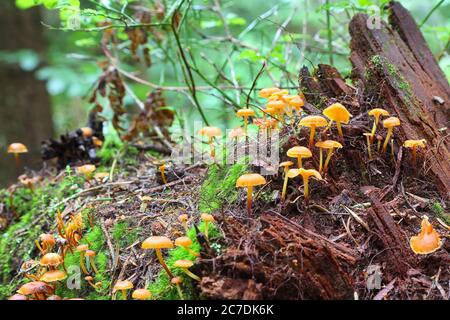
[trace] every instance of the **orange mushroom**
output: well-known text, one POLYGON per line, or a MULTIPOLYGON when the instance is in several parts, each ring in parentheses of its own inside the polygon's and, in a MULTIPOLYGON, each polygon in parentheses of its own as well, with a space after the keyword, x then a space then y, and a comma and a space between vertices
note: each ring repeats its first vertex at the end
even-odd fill
POLYGON ((161 178, 164 184, 167 184, 167 180, 165 174, 165 163, 163 163, 163 164, 159 166, 159 170, 161 175, 161 178))
POLYGON ((328 123, 326 119, 320 116, 306 116, 300 120, 299 125, 302 126, 308 127, 310 128, 309 149, 313 149, 312 148, 314 144, 314 138, 316 127, 323 127, 327 125, 328 123))
POLYGON ((322 177, 320 173, 314 169, 308 169, 300 168, 298 172, 302 177, 303 178, 304 190, 304 197, 306 201, 309 197, 309 178, 312 177, 316 178, 318 180, 322 180, 322 177))
POLYGON ((81 133, 84 138, 88 138, 93 136, 93 129, 89 127, 84 127, 80 128, 81 133))
MULTIPOLYGON (((372 135, 374 135, 376 131, 377 126, 379 122, 380 116, 389 116, 389 112, 381 108, 374 108, 368 112, 369 115, 374 117, 375 118, 371 132, 372 135)), ((371 140, 372 143, 374 141, 372 140, 371 140)), ((373 137, 371 138, 373 139, 373 137)))
POLYGON ((328 127, 332 127, 331 126, 334 120, 335 121, 337 127, 340 140, 343 144, 344 141, 343 132, 342 133, 341 123, 347 124, 352 116, 349 112, 342 104, 338 103, 335 103, 330 106, 324 109, 323 113, 326 117, 330 119, 330 121, 328 127))
POLYGON ((373 141, 374 134, 372 133, 363 133, 363 134, 366 138, 367 142, 367 146, 368 150, 369 160, 372 160, 371 146, 371 142, 373 141))
POLYGON ((421 230, 418 235, 410 238, 410 246, 415 254, 429 254, 436 251, 441 247, 442 243, 439 235, 433 227, 429 220, 425 214, 421 223, 421 230))
POLYGON ((122 300, 126 300, 127 298, 127 290, 129 290, 133 288, 134 287, 133 283, 127 280, 119 281, 121 280, 117 281, 113 288, 113 293, 116 293, 117 291, 121 291, 122 296, 122 300))
POLYGON ((304 158, 308 158, 312 157, 312 153, 311 153, 310 149, 307 148, 302 146, 296 146, 291 148, 287 151, 287 155, 288 157, 297 158, 298 162, 298 168, 301 168, 302 166, 302 159, 304 158))
POLYGON ((24 144, 20 143, 13 143, 9 145, 7 149, 7 153, 11 153, 14 154, 16 164, 17 168, 20 166, 19 154, 23 153, 27 153, 28 151, 27 147, 24 144))
POLYGON ((145 289, 135 289, 132 294, 132 298, 136 300, 147 300, 151 298, 152 296, 151 292, 149 290, 145 289))
POLYGON ((198 133, 203 136, 209 137, 208 138, 208 144, 210 148, 210 153, 211 157, 215 158, 215 150, 213 144, 213 138, 216 137, 221 136, 221 132, 220 128, 216 127, 202 127, 204 128, 200 129, 198 133))
POLYGON ((178 220, 183 226, 185 230, 185 231, 187 235, 188 230, 187 225, 188 215, 186 214, 181 214, 178 218, 178 220))
POLYGON ((253 187, 256 186, 261 185, 266 183, 266 181, 264 177, 258 174, 245 174, 239 177, 236 182, 236 187, 247 187, 247 211, 249 215, 251 215, 252 203, 253 187))
POLYGON ((171 284, 173 284, 175 285, 179 296, 181 300, 184 300, 183 294, 181 290, 180 283, 181 285, 182 279, 179 277, 175 277, 171 279, 171 284))
POLYGON ((192 241, 189 237, 183 236, 185 237, 180 237, 176 239, 175 240, 175 245, 183 248, 189 253, 197 257, 199 256, 199 253, 196 252, 191 249, 190 246, 192 246, 192 241))
POLYGON ((425 148, 426 146, 426 141, 425 139, 421 139, 419 140, 406 140, 403 145, 406 148, 410 148, 412 152, 412 165, 415 170, 416 167, 416 158, 417 148, 425 148))
POLYGON ((327 158, 326 158, 323 170, 323 172, 327 172, 329 162, 333 154, 334 149, 336 148, 340 148, 344 147, 338 142, 333 140, 326 140, 325 142, 327 146, 328 151, 327 154, 327 158))
POLYGON ((268 98, 275 92, 279 91, 280 89, 276 87, 271 87, 269 88, 264 88, 260 90, 259 95, 260 97, 264 98, 268 98))
POLYGON ((52 234, 42 234, 39 236, 39 240, 36 240, 36 245, 39 250, 42 253, 40 254, 45 254, 49 252, 53 247, 55 245, 56 241, 52 234), (39 241, 40 239, 40 243, 39 241))
POLYGON ((204 233, 207 240, 209 240, 208 234, 209 228, 209 223, 211 223, 215 221, 214 217, 211 214, 203 213, 201 215, 201 220, 204 222, 205 226, 204 233))
POLYGON ((390 117, 383 121, 383 126, 388 129, 384 144, 383 143, 382 153, 384 153, 388 144, 390 140, 391 134, 392 136, 393 128, 396 126, 400 126, 400 120, 396 117, 390 117))
POLYGON ((51 283, 64 280, 67 276, 66 273, 60 270, 51 270, 46 272, 41 276, 40 276, 39 280, 47 283, 51 283))
POLYGON ((87 165, 80 166, 76 168, 76 172, 79 174, 80 174, 84 175, 87 180, 91 180, 90 179, 93 173, 96 169, 96 166, 91 164, 85 164, 87 165))
POLYGON ((183 270, 184 273, 193 279, 197 281, 201 281, 200 277, 199 277, 193 273, 189 270, 187 269, 193 266, 193 262, 189 260, 182 260, 184 259, 175 261, 174 266, 175 267, 177 267, 183 270))
POLYGON ((248 133, 248 117, 253 116, 255 115, 255 111, 253 109, 243 108, 244 109, 239 109, 236 114, 237 114, 238 117, 243 117, 244 121, 244 132, 246 136, 248 133))
POLYGON ((288 180, 288 176, 287 174, 289 170, 289 167, 293 165, 293 162, 291 161, 287 161, 280 163, 279 166, 283 168, 284 175, 284 179, 282 191, 282 197, 281 195, 282 201, 284 201, 287 187, 288 180))
POLYGON ((170 278, 173 278, 173 274, 170 271, 165 263, 161 253, 161 249, 169 249, 173 248, 173 244, 171 240, 169 238, 162 236, 153 236, 148 238, 142 243, 141 248, 144 249, 155 249, 156 253, 156 255, 161 265, 164 269, 170 278))

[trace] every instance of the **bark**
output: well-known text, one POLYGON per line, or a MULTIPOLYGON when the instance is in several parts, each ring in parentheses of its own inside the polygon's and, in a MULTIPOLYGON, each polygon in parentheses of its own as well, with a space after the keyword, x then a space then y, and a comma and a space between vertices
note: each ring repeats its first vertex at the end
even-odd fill
MULTIPOLYGON (((35 73, 22 70, 18 65, 0 63, 0 162, 0 185, 6 185, 14 179, 22 169, 15 170, 13 157, 5 152, 8 144, 12 142, 21 142, 27 145, 30 152, 22 156, 21 164, 28 167, 36 168, 40 163, 40 147, 41 141, 53 135, 49 96, 44 82, 36 80, 35 73)), ((20 10, 15 7, 14 1, 3 1, 0 5, 0 51, 13 52, 22 49, 31 49, 41 55, 45 52, 45 42, 43 38, 40 16, 38 9, 20 10)))

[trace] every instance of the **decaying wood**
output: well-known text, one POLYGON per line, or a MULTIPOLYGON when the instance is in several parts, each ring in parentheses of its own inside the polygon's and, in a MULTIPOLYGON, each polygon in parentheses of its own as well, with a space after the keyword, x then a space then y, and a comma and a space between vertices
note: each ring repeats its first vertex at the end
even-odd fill
POLYGON ((368 195, 373 206, 368 211, 369 217, 374 226, 374 231, 383 245, 383 247, 387 254, 389 263, 394 270, 401 276, 406 276, 408 271, 415 262, 414 258, 408 245, 408 240, 405 234, 401 230, 389 213, 387 208, 379 200, 379 194, 375 191, 371 191, 368 195))
MULTIPOLYGON (((224 276, 243 281, 245 285, 249 279, 255 280, 254 289, 258 288, 263 299, 340 299, 351 298, 353 291, 353 284, 348 270, 356 261, 356 255, 354 251, 346 246, 334 243, 323 237, 311 231, 272 214, 265 213, 260 216, 261 230, 257 233, 248 234, 248 227, 234 220, 232 224, 233 230, 232 235, 239 238, 240 247, 230 246, 221 256, 209 261, 204 260, 202 265, 224 276), (261 288, 258 284, 264 284, 261 288)), ((202 283, 201 288, 204 295, 217 298, 217 292, 212 293, 210 283, 202 283)), ((220 286, 223 291, 221 297, 236 297, 236 295, 220 286)), ((250 296, 259 297, 256 293, 250 296)))
POLYGON ((350 58, 354 68, 353 72, 355 79, 361 80, 365 91, 369 94, 378 95, 378 106, 386 109, 393 115, 398 116, 402 124, 395 133, 401 140, 425 138, 430 146, 430 150, 426 165, 436 180, 441 193, 445 196, 450 195, 450 146, 444 129, 449 123, 449 115, 450 87, 413 19, 406 9, 396 2, 391 2, 389 6, 390 10, 390 26, 382 21, 381 28, 369 28, 367 22, 368 16, 364 14, 358 14, 353 17, 349 27, 351 38, 350 48, 352 52, 350 58), (443 104, 436 103, 436 95, 442 99, 443 104))

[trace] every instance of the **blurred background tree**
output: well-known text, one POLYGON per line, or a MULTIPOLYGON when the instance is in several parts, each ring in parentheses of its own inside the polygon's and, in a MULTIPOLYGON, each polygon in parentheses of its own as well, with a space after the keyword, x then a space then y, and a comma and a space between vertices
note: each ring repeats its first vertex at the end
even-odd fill
MULTIPOLYGON (((207 121, 223 128, 236 126, 238 122, 234 115, 236 109, 245 105, 250 87, 265 61, 266 66, 257 83, 256 88, 273 85, 294 89, 297 85, 297 75, 302 64, 312 68, 319 63, 332 63, 346 76, 350 75, 348 22, 355 13, 361 12, 373 15, 379 11, 382 19, 386 19, 385 6, 388 0, 278 0, 252 1, 218 0, 15 0, 18 10, 11 9, 12 0, 0 3, 1 12, 12 17, 2 31, 17 35, 26 44, 19 47, 1 47, 0 58, 3 68, 14 68, 18 74, 0 75, 2 83, 18 78, 21 72, 34 77, 35 84, 26 87, 39 87, 44 82, 51 99, 51 121, 56 135, 85 125, 88 111, 95 106, 88 101, 105 65, 117 68, 126 87, 124 102, 125 114, 120 117, 120 126, 127 130, 131 119, 142 107, 148 93, 159 87, 164 97, 165 108, 174 111, 176 118, 171 129, 174 140, 182 127, 192 133, 194 120, 202 120, 202 112, 207 121), (39 11, 45 39, 24 32, 13 19, 39 11), (133 31, 142 28, 148 36, 135 52, 133 46, 140 33, 133 31), (110 33, 114 40, 102 44, 102 40, 110 33), (41 46, 33 47, 38 38, 41 46), (172 22, 177 26, 173 31, 172 22)), ((402 0, 402 4, 411 11, 422 30, 434 54, 446 74, 450 78, 449 40, 450 36, 450 2, 444 0, 424 1, 402 0)), ((33 140, 51 135, 52 130, 33 133, 16 119, 9 124, 26 135, 34 134, 33 140)), ((108 100, 97 97, 103 108, 102 116, 110 120, 114 117, 108 100)), ((0 146, 5 149, 11 138, 1 126, 0 133, 0 146)), ((22 97, 25 89, 24 85, 11 90, 15 98, 22 97)), ((249 101, 252 106, 261 102, 253 92, 249 101)), ((2 114, 0 118, 2 124, 9 119, 2 114)), ((105 133, 112 132, 112 126, 108 126, 105 133)), ((2 172, 8 169, 2 162, 2 172)), ((25 137, 16 136, 26 143, 25 137)), ((30 27, 35 31, 42 28, 30 27)))

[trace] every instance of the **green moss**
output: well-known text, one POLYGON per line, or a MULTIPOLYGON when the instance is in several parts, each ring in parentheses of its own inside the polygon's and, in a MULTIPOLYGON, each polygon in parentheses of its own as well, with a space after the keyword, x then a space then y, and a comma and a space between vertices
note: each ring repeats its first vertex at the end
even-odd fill
POLYGON ((450 214, 445 212, 444 208, 442 206, 439 202, 433 202, 431 206, 431 210, 435 213, 435 215, 441 219, 448 225, 450 225, 450 214))
POLYGON ((238 163, 228 167, 227 166, 221 167, 214 165, 209 167, 207 178, 203 183, 201 187, 201 192, 199 204, 199 208, 201 212, 208 213, 219 210, 223 203, 234 203, 237 199, 238 191, 235 185, 236 181, 239 177, 241 175, 245 173, 248 167, 243 163, 238 163))
POLYGON ((129 246, 135 242, 139 239, 139 235, 142 229, 140 228, 131 227, 127 221, 123 221, 115 224, 111 232, 112 236, 114 240, 115 244, 119 246, 119 248, 125 248, 129 246))

